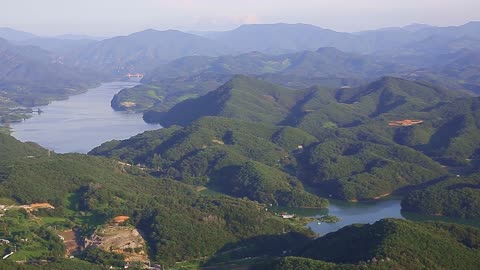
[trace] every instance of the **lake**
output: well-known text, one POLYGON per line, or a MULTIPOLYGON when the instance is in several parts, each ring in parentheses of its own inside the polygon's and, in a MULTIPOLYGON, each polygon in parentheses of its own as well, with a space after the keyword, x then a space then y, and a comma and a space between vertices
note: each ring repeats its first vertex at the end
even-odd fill
POLYGON ((312 217, 320 217, 327 214, 338 217, 342 220, 336 223, 312 222, 306 225, 319 235, 324 235, 338 230, 345 226, 353 224, 371 224, 379 220, 386 218, 391 218, 406 219, 416 221, 440 221, 475 226, 480 226, 480 219, 467 219, 429 216, 405 212, 401 211, 401 198, 397 197, 387 197, 380 200, 354 203, 338 201, 339 200, 330 200, 330 204, 329 209, 296 208, 282 207, 274 207, 271 211, 278 212, 285 212, 299 216, 312 217))
MULTIPOLYGON (((70 152, 85 153, 104 142, 114 139, 125 139, 144 131, 161 128, 161 126, 148 124, 143 121, 141 114, 114 111, 109 104, 113 96, 122 89, 136 86, 139 83, 131 82, 113 82, 103 84, 99 87, 91 89, 86 93, 74 96, 67 100, 56 101, 46 106, 40 107, 42 113, 20 123, 11 124, 12 135, 22 141, 33 141, 58 153, 66 153, 70 152)), ((468 224, 479 226, 480 222, 474 220, 450 219, 439 217, 428 217, 401 212, 400 199, 391 197, 376 201, 355 203, 348 203, 332 200, 328 210, 293 208, 277 208, 273 211, 284 211, 302 216, 318 217, 327 214, 334 215, 342 219, 339 223, 323 223, 313 222, 308 225, 312 230, 321 235, 335 231, 347 225, 358 223, 372 223, 384 218, 405 218, 415 220, 438 220, 468 224)))
POLYGON ((53 150, 58 153, 66 153, 70 152, 85 153, 104 142, 114 139, 125 139, 148 130, 161 128, 161 126, 144 123, 142 114, 114 111, 110 105, 111 100, 116 93, 125 88, 133 87, 139 84, 135 82, 110 82, 89 90, 85 93, 70 97, 68 100, 55 101, 46 106, 37 107, 43 112, 19 123, 11 124, 12 136, 21 141, 30 141, 35 142, 46 148, 53 150))

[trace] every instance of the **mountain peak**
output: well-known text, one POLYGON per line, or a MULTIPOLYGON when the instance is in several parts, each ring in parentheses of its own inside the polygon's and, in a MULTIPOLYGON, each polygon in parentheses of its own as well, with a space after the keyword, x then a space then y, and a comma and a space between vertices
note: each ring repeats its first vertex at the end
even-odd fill
POLYGON ((321 30, 327 30, 320 27, 314 25, 301 23, 294 23, 294 24, 279 22, 281 23, 263 24, 246 24, 242 25, 232 31, 239 30, 268 30, 276 28, 280 28, 284 29, 287 28, 291 29, 298 28, 303 28, 303 29, 307 28, 321 30))
POLYGON ((317 48, 316 53, 331 53, 333 54, 344 53, 344 52, 334 47, 322 47, 318 49, 317 48))
POLYGON ((11 41, 22 41, 33 38, 38 37, 33 34, 27 32, 21 31, 6 27, 2 28, 0 28, 0 37, 11 41))
POLYGON ((414 24, 405 25, 407 26, 402 27, 402 29, 415 32, 416 31, 434 27, 434 26, 426 24, 416 23, 412 23, 414 24))

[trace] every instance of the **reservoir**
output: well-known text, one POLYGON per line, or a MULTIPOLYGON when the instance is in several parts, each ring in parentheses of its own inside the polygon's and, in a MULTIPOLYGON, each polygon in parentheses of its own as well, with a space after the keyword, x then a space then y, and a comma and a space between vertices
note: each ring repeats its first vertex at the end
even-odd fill
MULTIPOLYGON (((110 104, 112 97, 122 89, 136 86, 139 83, 131 82, 114 82, 105 83, 82 94, 71 97, 67 100, 55 101, 46 106, 39 107, 42 112, 20 123, 11 124, 12 135, 22 141, 30 141, 35 142, 46 148, 53 150, 58 153, 66 153, 70 152, 85 153, 107 141, 115 139, 125 139, 148 130, 161 128, 161 126, 148 124, 143 121, 141 114, 114 111, 110 104)), ((347 225, 358 223, 372 223, 384 218, 403 218, 420 221, 427 220, 437 220, 460 223, 478 226, 480 222, 475 220, 449 219, 438 217, 428 217, 401 212, 400 199, 392 197, 370 202, 349 203, 331 200, 329 209, 278 208, 271 209, 276 212, 286 212, 300 216, 319 217, 327 214, 339 217, 341 221, 337 223, 312 222, 307 226, 320 235, 335 231, 347 225)))
POLYGON ((401 211, 401 197, 388 197, 378 200, 354 203, 335 200, 330 200, 329 209, 296 208, 286 207, 275 207, 271 210, 276 213, 285 212, 299 216, 310 217, 320 217, 324 215, 332 215, 341 219, 336 223, 328 223, 316 221, 310 222, 307 226, 320 236, 331 232, 335 232, 345 226, 353 224, 372 224, 379 220, 387 218, 407 219, 420 222, 431 221, 438 221, 468 225, 476 227, 480 227, 480 219, 468 219, 432 216, 428 216, 401 211))
POLYGON ((161 126, 148 124, 143 121, 141 114, 114 111, 110 105, 111 100, 116 93, 125 88, 130 88, 139 84, 135 82, 112 82, 103 84, 96 88, 90 89, 85 93, 70 97, 68 100, 55 101, 46 106, 38 107, 43 112, 22 122, 11 124, 12 136, 23 142, 31 141, 59 153, 66 153, 70 152, 85 153, 104 142, 114 139, 126 139, 132 136, 145 131, 161 128, 161 126))

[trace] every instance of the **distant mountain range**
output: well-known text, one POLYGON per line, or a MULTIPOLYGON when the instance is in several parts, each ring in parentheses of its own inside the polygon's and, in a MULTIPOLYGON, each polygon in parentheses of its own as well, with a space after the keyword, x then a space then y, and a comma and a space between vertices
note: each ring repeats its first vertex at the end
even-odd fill
POLYGON ((332 47, 326 47, 313 51, 305 51, 294 53, 276 55, 257 52, 253 52, 236 55, 228 55, 219 57, 193 56, 181 58, 160 66, 148 74, 144 79, 145 82, 154 83, 162 80, 162 79, 186 76, 196 76, 207 73, 226 74, 240 74, 251 75, 274 74, 290 76, 297 76, 306 78, 319 77, 328 77, 365 79, 374 78, 383 75, 402 71, 402 66, 379 60, 374 57, 352 53, 347 53, 332 47))
POLYGON ((230 52, 227 48, 207 38, 189 34, 174 30, 160 31, 151 29, 125 36, 112 38, 88 45, 72 54, 69 60, 76 65, 82 67, 108 71, 114 74, 118 74, 122 75, 131 72, 145 72, 152 69, 161 64, 177 58, 189 55, 207 55, 216 56, 230 52))
POLYGON ((435 216, 480 218, 480 96, 480 73, 479 22, 456 27, 417 25, 356 33, 341 33, 305 24, 247 25, 231 31, 191 34, 175 31, 148 30, 125 36, 98 41, 76 36, 44 38, 8 29, 0 29, 10 40, 0 39, 0 122, 7 123, 24 119, 32 107, 80 93, 97 82, 121 78, 128 72, 145 72, 141 85, 120 91, 110 103, 117 110, 143 111, 145 121, 161 124, 164 128, 145 132, 127 139, 105 142, 87 154, 56 154, 33 143, 22 143, 0 131, 0 203, 8 206, 0 209, 0 253, 12 256, 0 262, 0 269, 19 269, 16 261, 25 259, 24 269, 94 269, 136 267, 126 255, 135 253, 149 259, 156 268, 251 269, 291 270, 328 269, 476 269, 480 261, 480 230, 472 227, 441 223, 386 219, 367 225, 354 224, 325 235, 316 235, 304 225, 314 222, 323 227, 347 217, 319 216, 287 215, 285 207, 326 208, 330 199, 354 202, 378 200, 391 195, 402 196, 402 216, 409 218, 408 211, 435 216), (113 234, 110 228, 117 228, 137 234, 141 239, 141 249, 129 245, 135 241, 127 238, 123 247, 92 245, 78 251, 77 260, 65 259, 71 241, 62 241, 58 234, 67 233, 78 237, 78 242, 103 241, 104 235, 123 240, 121 234, 113 234), (24 204, 53 205, 55 209, 25 212, 24 204), (115 222, 120 218, 127 221, 120 225, 115 222))
POLYGON ((99 41, 107 38, 104 37, 92 36, 87 35, 67 34, 60 35, 54 36, 41 36, 26 32, 17 30, 11 28, 5 27, 0 27, 0 38, 2 38, 11 41, 26 41, 30 39, 41 38, 45 38, 67 40, 94 40, 99 41))
POLYGON ((27 32, 19 31, 9 28, 0 28, 0 37, 7 40, 16 45, 32 46, 36 46, 49 51, 59 54, 64 54, 70 52, 75 49, 95 42, 103 39, 104 38, 84 35, 72 35, 46 36, 38 36, 27 32))
POLYGON ((93 72, 82 71, 64 64, 61 58, 56 57, 51 53, 38 47, 30 46, 20 46, 12 44, 4 39, 0 39, 0 96, 3 101, 9 101, 15 105, 34 106, 45 104, 53 99, 66 98, 70 95, 84 91, 86 87, 101 81, 101 76, 93 72))
POLYGON ((425 25, 412 25, 404 27, 390 28, 354 33, 343 33, 305 24, 268 24, 244 25, 234 30, 222 32, 210 32, 191 34, 173 30, 159 31, 151 29, 121 37, 116 37, 99 41, 93 40, 98 38, 71 36, 61 36, 54 39, 48 38, 40 38, 31 34, 6 28, 0 29, 0 37, 8 39, 22 44, 39 46, 69 56, 71 62, 79 66, 108 71, 116 75, 128 72, 146 72, 161 64, 180 57, 197 55, 210 56, 244 53, 255 51, 272 54, 282 54, 310 50, 316 50, 322 47, 333 47, 342 51, 361 54, 372 54, 399 59, 409 59, 427 54, 431 56, 455 52, 462 49, 479 50, 480 30, 480 22, 471 22, 461 26, 443 27, 437 27, 425 25))

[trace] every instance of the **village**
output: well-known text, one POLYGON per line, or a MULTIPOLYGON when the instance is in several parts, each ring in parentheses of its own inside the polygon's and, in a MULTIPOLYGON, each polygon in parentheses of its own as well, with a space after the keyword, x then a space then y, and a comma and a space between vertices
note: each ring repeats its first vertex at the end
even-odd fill
MULTIPOLYGON (((129 223, 130 217, 121 215, 113 218, 107 223, 97 227, 93 234, 86 238, 82 237, 80 231, 76 228, 67 229, 57 228, 57 226, 48 226, 63 243, 65 250, 65 257, 72 259, 80 255, 81 252, 88 248, 98 248, 107 252, 112 252, 123 256, 125 263, 125 269, 132 267, 146 269, 162 269, 161 265, 152 265, 148 257, 145 241, 138 230, 129 223)), ((55 210, 55 207, 49 203, 44 202, 22 205, 0 205, 0 220, 10 211, 24 211, 30 221, 43 223, 42 217, 38 217, 35 212, 42 210, 55 210)), ((26 243, 34 240, 27 238, 17 239, 1 234, 3 238, 0 238, 0 245, 5 251, 1 256, 2 261, 8 259, 21 250, 21 245, 16 243, 19 241, 26 243)), ((48 263, 48 260, 29 259, 25 257, 23 260, 14 260, 19 264, 27 264, 48 263)))

